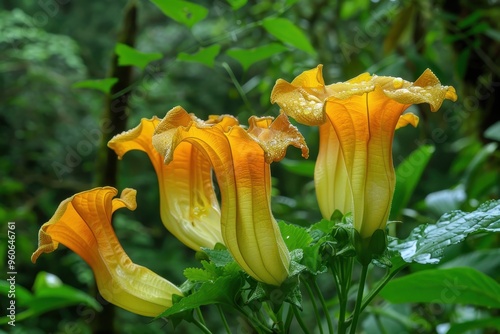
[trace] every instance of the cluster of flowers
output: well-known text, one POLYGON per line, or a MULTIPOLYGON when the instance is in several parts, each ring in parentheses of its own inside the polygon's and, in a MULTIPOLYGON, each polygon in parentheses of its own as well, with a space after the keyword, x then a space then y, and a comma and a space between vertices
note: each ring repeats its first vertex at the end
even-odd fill
MULTIPOLYGON (((325 85, 320 66, 302 73, 290 83, 279 78, 271 94, 271 101, 282 107, 279 117, 250 117, 248 127, 241 126, 237 119, 229 115, 215 116, 203 121, 178 106, 170 110, 164 118, 143 119, 138 126, 113 138, 107 145, 121 158, 129 150, 141 150, 148 154, 158 177, 161 218, 166 228, 185 245, 197 251, 204 247, 213 248, 216 243, 223 243, 244 271, 258 281, 278 286, 289 276, 290 256, 271 211, 271 187, 270 162, 282 160, 289 145, 302 149, 302 156, 308 158, 308 149, 302 134, 289 122, 288 115, 305 125, 319 126, 320 144, 315 171, 315 182, 318 202, 323 217, 329 219, 335 210, 352 213, 354 225, 363 241, 369 240, 376 230, 385 229, 395 185, 395 174, 392 159, 392 143, 395 130, 408 124, 417 125, 418 117, 411 113, 402 114, 411 104, 428 103, 432 111, 438 110, 445 99, 456 100, 454 87, 443 86, 431 71, 427 70, 413 83, 399 78, 362 74, 346 82, 325 85), (214 190, 211 172, 215 174, 220 191, 220 205, 214 190)), ((128 188, 123 190, 119 198, 114 198, 119 191, 111 187, 102 187, 79 193, 63 201, 51 219, 40 228, 39 246, 32 256, 33 263, 43 253, 53 252, 60 242, 80 255, 92 268, 101 295, 110 302, 134 313, 154 317, 172 305, 172 295, 182 295, 180 288, 146 268, 133 263, 123 250, 111 225, 113 211, 125 207, 133 211, 136 207, 136 191, 128 188)))

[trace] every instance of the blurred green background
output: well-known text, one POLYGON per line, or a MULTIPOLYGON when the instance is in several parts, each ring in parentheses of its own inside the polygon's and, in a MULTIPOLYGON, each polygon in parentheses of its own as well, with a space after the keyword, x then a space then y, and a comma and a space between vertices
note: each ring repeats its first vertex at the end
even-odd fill
MULTIPOLYGON (((112 180, 113 168, 103 162, 101 119, 127 114, 125 130, 135 126, 142 117, 162 116, 176 104, 204 119, 211 114, 234 114, 245 125, 250 115, 277 115, 280 109, 269 102, 270 91, 278 78, 289 80, 322 62, 326 83, 345 81, 363 72, 395 76, 414 81, 428 67, 446 84, 456 87, 459 99, 456 103, 446 102, 437 113, 431 113, 427 104, 410 107, 421 119, 419 127, 397 130, 393 152, 396 167, 422 145, 431 145, 424 154, 418 150, 401 173, 401 182, 429 161, 413 193, 399 210, 393 210, 391 220, 405 221, 392 231, 404 238, 416 224, 434 222, 443 213, 455 209, 472 210, 486 200, 499 197, 500 137, 500 2, 492 0, 462 1, 385 0, 323 1, 193 1, 190 6, 178 1, 139 1, 3 0, 0 15, 0 245, 2 274, 6 270, 7 221, 16 221, 17 291, 43 290, 50 280, 42 271, 56 275, 64 284, 94 295, 93 272, 79 257, 61 246, 57 252, 42 256, 34 266, 29 258, 37 246, 38 228, 51 217, 60 202, 75 193, 112 180), (127 43, 154 61, 139 67, 116 60, 116 43, 127 43), (120 80, 112 89, 104 81, 86 81, 116 77, 120 80)), ((114 223, 117 235, 132 260, 181 285, 185 268, 199 265, 191 251, 166 232, 159 218, 157 178, 145 154, 133 151, 118 163, 117 188, 131 187, 138 189, 138 209, 134 212, 117 212, 114 223)), ((99 314, 76 296, 73 305, 30 317, 4 329, 11 333, 80 333, 105 332, 113 328, 117 333, 157 333, 173 331, 171 325, 112 309, 99 314)), ((299 126, 312 152, 309 161, 302 161, 298 150, 290 149, 285 162, 272 164, 274 187, 273 209, 276 218, 305 226, 320 219, 315 197, 311 171, 318 147, 317 129, 299 126)), ((397 310, 407 320, 406 327, 386 316, 388 332, 433 332, 441 324, 479 314, 481 310, 435 305, 408 305, 397 310)), ((492 235, 485 238, 474 236, 449 251, 446 260, 477 267, 498 281, 500 274, 499 237, 492 235)), ((203 310, 210 329, 221 327, 215 307, 203 310)), ((18 307, 18 312, 41 306, 34 301, 18 307)), ((230 322, 236 332, 244 333, 236 317, 230 322)), ((182 325, 176 332, 198 331, 190 325, 182 325)), ((2 294, 0 306, 4 311, 9 301, 2 294)), ((325 277, 325 290, 334 290, 325 277)))

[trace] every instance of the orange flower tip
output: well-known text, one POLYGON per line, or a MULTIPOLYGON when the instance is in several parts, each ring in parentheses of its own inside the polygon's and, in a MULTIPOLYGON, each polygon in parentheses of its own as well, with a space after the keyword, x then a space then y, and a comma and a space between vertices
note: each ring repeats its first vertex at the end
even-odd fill
POLYGON ((419 122, 419 117, 412 113, 408 113, 401 115, 396 126, 396 129, 398 129, 407 125, 410 124, 414 127, 417 127, 419 122))
POLYGON ((301 149, 303 158, 308 158, 309 151, 304 138, 297 128, 289 122, 288 116, 282 112, 276 119, 272 120, 272 117, 259 117, 253 116, 249 118, 249 128, 247 132, 262 148, 264 150, 265 158, 267 163, 278 161, 285 157, 287 148, 291 145, 297 148, 301 149))
POLYGON ((454 87, 453 86, 449 86, 447 91, 445 95, 445 99, 448 99, 454 102, 457 101, 458 97, 456 93, 456 91, 454 87))

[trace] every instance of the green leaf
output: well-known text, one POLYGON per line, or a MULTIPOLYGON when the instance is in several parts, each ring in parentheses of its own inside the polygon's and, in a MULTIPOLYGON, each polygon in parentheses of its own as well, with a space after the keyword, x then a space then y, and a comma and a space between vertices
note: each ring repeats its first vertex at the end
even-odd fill
POLYGON ((210 272, 206 270, 199 268, 186 268, 183 273, 186 278, 191 281, 196 282, 203 281, 201 282, 213 280, 214 279, 214 275, 210 272))
POLYGON ((242 66, 245 71, 253 64, 257 62, 271 57, 272 56, 288 50, 285 46, 277 43, 273 43, 250 49, 232 48, 234 49, 227 50, 226 54, 231 57, 238 61, 242 66))
POLYGON ((190 295, 183 298, 178 302, 172 305, 173 306, 164 312, 158 317, 168 317, 184 311, 191 310, 204 305, 220 303, 226 304, 232 306, 234 298, 236 297, 238 292, 242 288, 243 281, 239 275, 235 275, 231 276, 225 276, 219 278, 213 282, 204 282, 199 289, 190 295))
POLYGON ((205 248, 203 248, 203 250, 208 256, 211 262, 212 262, 218 267, 223 267, 232 262, 234 262, 234 259, 227 249, 221 250, 217 250, 205 248))
MULTIPOLYGON (((102 306, 92 297, 79 290, 67 285, 64 285, 57 276, 44 272, 39 272, 35 280, 33 288, 34 294, 30 296, 28 291, 20 286, 16 286, 16 300, 20 297, 18 307, 28 307, 23 311, 17 310, 16 320, 18 321, 54 310, 74 305, 84 304, 98 311, 102 310, 102 306)), ((0 324, 6 324, 10 319, 6 317, 0 317, 0 324)), ((0 286, 0 292, 3 292, 5 288, 2 283, 0 286)))
POLYGON ((499 141, 500 143, 500 121, 498 121, 486 129, 484 133, 484 137, 489 139, 499 141))
POLYGON ((301 227, 280 221, 278 224, 282 236, 289 251, 292 251, 296 249, 301 249, 306 247, 313 241, 307 230, 301 227))
POLYGON ((227 1, 231 6, 234 11, 235 11, 244 6, 247 2, 247 0, 227 0, 227 1))
POLYGON ((447 189, 431 193, 426 196, 425 201, 428 210, 438 216, 450 211, 459 209, 465 201, 467 197, 465 190, 463 185, 460 185, 453 189, 447 189))
POLYGON ((98 90, 106 94, 108 94, 113 86, 118 82, 118 78, 108 78, 104 79, 86 80, 77 82, 72 85, 72 88, 86 88, 98 90))
POLYGON ((463 29, 476 24, 483 16, 482 12, 478 10, 477 10, 462 20, 457 24, 458 28, 463 29))
POLYGON ((309 177, 313 178, 314 176, 315 163, 311 161, 301 160, 295 160, 284 158, 280 163, 286 170, 297 175, 309 177))
POLYGON ((393 219, 400 217, 402 210, 407 207, 409 201, 420 179, 423 172, 435 150, 434 146, 428 145, 423 145, 414 151, 402 162, 398 166, 396 170, 396 184, 392 204, 390 217, 393 219))
POLYGON ((315 55, 316 53, 314 49, 310 43, 307 37, 302 30, 289 20, 284 18, 268 18, 263 21, 263 25, 267 32, 275 37, 282 42, 287 43, 291 45, 312 55, 315 55))
POLYGON ((136 66, 143 69, 151 62, 162 58, 162 53, 144 53, 137 50, 125 44, 117 43, 115 47, 115 52, 118 56, 118 62, 119 66, 136 66))
POLYGON ((399 253, 405 262, 415 262, 423 264, 434 264, 438 263, 442 257, 444 249, 450 245, 459 243, 465 239, 469 234, 477 232, 500 232, 500 200, 493 200, 482 204, 477 210, 470 213, 459 211, 450 212, 443 215, 436 224, 427 224, 416 227, 407 238, 402 240, 392 239, 389 244, 388 249, 399 253))
POLYGON ((219 44, 215 44, 211 46, 206 48, 201 48, 197 53, 193 54, 189 54, 182 52, 178 54, 177 59, 181 61, 193 62, 200 63, 208 67, 213 68, 214 64, 215 57, 219 54, 221 46, 219 44))
MULTIPOLYGON (((493 329, 500 330, 500 318, 487 318, 474 320, 463 322, 456 324, 452 324, 446 334, 456 334, 476 332, 473 330, 484 329, 493 329)), ((489 333, 489 332, 493 333, 493 331, 484 331, 484 330, 480 333, 489 333)))
MULTIPOLYGON (((334 220, 332 220, 322 219, 321 221, 312 225, 309 229, 310 231, 317 230, 321 231, 323 234, 327 234, 331 233, 336 223, 334 220)), ((337 209, 335 212, 339 212, 337 209)))
POLYGON ((164 14, 172 19, 177 22, 191 28, 193 25, 202 20, 206 17, 208 13, 208 9, 200 5, 190 2, 186 1, 174 0, 151 0, 164 14))
POLYGON ((400 278, 395 279, 388 283, 380 293, 382 297, 393 303, 429 303, 452 304, 469 304, 479 306, 500 308, 500 284, 490 277, 474 269, 465 267, 460 268, 423 270, 400 278))
POLYGON ((500 270, 500 249, 496 248, 497 249, 483 249, 479 250, 469 253, 464 254, 440 265, 439 268, 443 269, 467 266, 475 269, 488 275, 495 276, 500 270))

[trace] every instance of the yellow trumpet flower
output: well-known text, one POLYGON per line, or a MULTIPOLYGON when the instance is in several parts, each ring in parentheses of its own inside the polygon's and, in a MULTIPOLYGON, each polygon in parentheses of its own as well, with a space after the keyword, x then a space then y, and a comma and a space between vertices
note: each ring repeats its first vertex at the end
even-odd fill
POLYGON ((457 96, 454 88, 450 86, 442 86, 437 77, 428 69, 413 83, 399 78, 362 74, 346 82, 325 85, 322 74, 322 64, 313 69, 303 72, 290 83, 279 78, 271 94, 271 102, 279 105, 284 113, 294 118, 300 123, 319 126, 320 140, 319 152, 315 169, 315 182, 318 201, 323 217, 329 219, 336 209, 344 213, 352 212, 355 228, 360 234, 362 239, 370 238, 377 229, 384 229, 389 215, 395 184, 395 174, 392 157, 392 145, 395 129, 410 124, 417 126, 419 117, 410 113, 402 114, 411 104, 428 103, 433 112, 438 110, 445 99, 456 100, 457 96))
POLYGON ((172 305, 172 294, 182 295, 181 290, 175 285, 146 268, 133 263, 124 251, 115 234, 111 224, 111 217, 114 211, 120 208, 126 207, 131 210, 136 210, 136 191, 132 189, 124 189, 120 198, 113 198, 119 192, 113 187, 102 187, 79 193, 63 201, 59 206, 52 218, 42 226, 39 232, 39 247, 33 254, 31 259, 34 264, 42 253, 49 253, 58 248, 59 243, 65 245, 85 260, 93 270, 98 289, 103 298, 111 303, 136 314, 152 317, 158 316, 172 305))
MULTIPOLYGON (((147 153, 157 175, 160 197, 160 213, 163 224, 177 239, 195 251, 199 251, 201 247, 213 248, 215 244, 223 242, 220 227, 220 211, 218 201, 213 186, 210 161, 187 141, 177 149, 171 163, 167 165, 163 163, 164 158, 155 150, 152 144, 152 137, 156 127, 161 121, 157 116, 151 119, 142 119, 139 125, 132 129, 115 136, 108 142, 108 146, 122 159, 124 154, 132 150, 139 150, 147 153)), ((183 125, 189 124, 191 117, 178 118, 183 125)))
POLYGON ((221 229, 224 242, 230 252, 240 266, 251 276, 257 280, 273 285, 280 285, 288 276, 290 261, 290 256, 279 230, 270 208, 271 188, 270 163, 283 158, 289 145, 300 148, 304 157, 309 153, 303 138, 296 128, 288 122, 286 115, 280 115, 273 123, 271 117, 256 118, 251 116, 248 131, 239 125, 236 119, 231 116, 212 117, 208 121, 203 122, 192 116, 179 106, 169 111, 158 127, 153 138, 153 145, 165 158, 166 164, 175 160, 176 151, 186 143, 190 143, 202 152, 210 161, 217 179, 221 196, 221 229), (191 117, 191 121, 187 126, 183 120, 187 117, 191 117))

